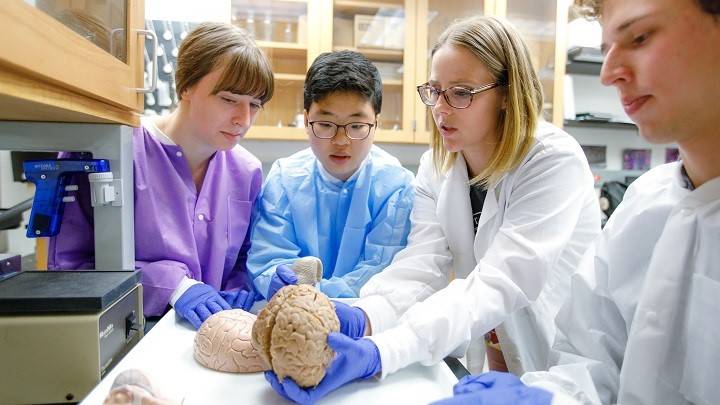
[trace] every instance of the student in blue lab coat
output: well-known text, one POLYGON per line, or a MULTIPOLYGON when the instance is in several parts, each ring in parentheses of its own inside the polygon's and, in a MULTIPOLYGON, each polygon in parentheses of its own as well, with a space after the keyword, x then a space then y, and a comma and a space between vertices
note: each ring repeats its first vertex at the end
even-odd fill
POLYGON ((304 90, 304 119, 310 147, 275 163, 267 176, 256 212, 248 265, 257 291, 269 298, 280 288, 297 281, 289 266, 300 257, 311 256, 319 258, 323 265, 323 279, 319 284, 320 290, 331 297, 357 297, 360 289, 370 277, 384 269, 406 244, 410 226, 409 219, 413 198, 412 173, 402 167, 397 159, 373 144, 382 102, 382 82, 377 68, 362 54, 350 51, 323 53, 314 61, 307 74, 304 90))

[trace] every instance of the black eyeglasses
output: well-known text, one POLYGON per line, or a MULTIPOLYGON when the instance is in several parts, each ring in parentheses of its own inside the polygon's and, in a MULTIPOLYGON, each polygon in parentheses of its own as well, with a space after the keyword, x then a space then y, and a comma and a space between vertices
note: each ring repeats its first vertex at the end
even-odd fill
POLYGON ((342 125, 327 121, 312 121, 308 123, 310 126, 314 136, 321 139, 333 139, 337 133, 339 128, 343 128, 347 137, 352 140, 362 140, 368 137, 371 130, 377 124, 373 124, 361 122, 353 122, 342 125))
POLYGON ((417 91, 423 103, 428 106, 435 106, 441 93, 447 102, 452 107, 458 109, 464 109, 470 107, 474 95, 503 85, 501 82, 493 82, 477 88, 471 88, 460 86, 456 86, 441 90, 434 88, 427 83, 417 86, 417 91))

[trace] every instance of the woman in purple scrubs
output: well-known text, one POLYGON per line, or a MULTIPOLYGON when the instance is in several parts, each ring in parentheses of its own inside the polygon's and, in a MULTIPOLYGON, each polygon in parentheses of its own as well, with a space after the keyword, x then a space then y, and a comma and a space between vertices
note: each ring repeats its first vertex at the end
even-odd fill
MULTIPOLYGON (((249 309, 254 299, 246 268, 251 213, 262 182, 261 164, 254 156, 236 143, 246 134, 262 107, 272 96, 274 85, 269 61, 245 32, 226 24, 204 22, 186 37, 179 50, 176 72, 176 83, 179 107, 167 116, 145 119, 133 133, 135 212, 135 249, 136 265, 142 276, 145 316, 163 315, 170 305, 196 328, 210 315, 223 309, 238 308, 249 309)), ((50 270, 94 268, 93 220, 89 197, 87 175, 76 177, 78 203, 67 203, 60 233, 50 240, 48 266, 50 270)))

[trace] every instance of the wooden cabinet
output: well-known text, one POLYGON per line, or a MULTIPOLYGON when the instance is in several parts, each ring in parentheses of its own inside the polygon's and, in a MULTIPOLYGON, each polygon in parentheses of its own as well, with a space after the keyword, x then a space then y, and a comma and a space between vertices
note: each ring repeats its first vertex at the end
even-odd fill
POLYGON ((533 63, 542 84, 545 100, 543 108, 545 118, 561 128, 563 124, 562 98, 566 59, 566 39, 568 4, 562 0, 504 0, 505 9, 498 9, 498 14, 505 16, 517 27, 528 45, 533 63))
POLYGON ((377 65, 383 78, 383 104, 376 140, 382 142, 413 143, 428 143, 432 126, 432 116, 416 95, 415 87, 426 81, 429 73, 429 53, 434 42, 447 25, 456 19, 479 14, 505 16, 517 26, 528 44, 545 93, 545 118, 562 126, 562 89, 565 60, 565 32, 567 5, 563 0, 367 0, 363 1, 351 0, 233 0, 232 22, 251 31, 270 57, 276 74, 276 94, 250 132, 250 137, 257 139, 307 139, 299 117, 303 112, 302 89, 305 72, 316 56, 330 50, 353 49, 363 53, 377 65))
POLYGON ((306 139, 303 118, 303 87, 306 71, 316 56, 320 53, 317 35, 319 31, 315 28, 310 29, 310 25, 320 20, 320 5, 317 1, 297 0, 231 0, 231 23, 252 33, 258 44, 270 59, 275 75, 275 89, 274 96, 261 113, 247 136, 257 139, 290 139, 301 140, 306 139))
POLYGON ((144 0, 111 0, 102 2, 87 0, 2 0, 0 4, 0 120, 117 123, 138 126, 144 100, 137 89, 143 87, 143 41, 137 30, 144 27, 144 0))
POLYGON ((383 80, 383 104, 375 139, 381 142, 399 142, 410 143, 414 141, 414 92, 415 80, 413 67, 416 63, 413 43, 415 36, 416 0, 359 1, 341 0, 281 0, 275 1, 233 0, 232 23, 253 32, 258 44, 267 52, 276 73, 276 92, 249 133, 251 139, 306 139, 307 135, 303 126, 303 82, 308 67, 320 53, 343 49, 352 49, 363 53, 378 66, 383 80))

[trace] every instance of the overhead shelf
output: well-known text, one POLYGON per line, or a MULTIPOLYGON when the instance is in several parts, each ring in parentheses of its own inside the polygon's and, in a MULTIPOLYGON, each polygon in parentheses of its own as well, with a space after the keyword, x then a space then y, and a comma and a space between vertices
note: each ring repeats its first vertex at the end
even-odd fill
POLYGON ((299 58, 305 58, 307 51, 307 45, 298 43, 266 41, 256 41, 257 45, 272 54, 268 56, 299 58))
POLYGON ((617 122, 609 121, 578 120, 564 120, 564 125, 567 126, 577 127, 596 128, 618 129, 633 130, 637 130, 637 126, 632 123, 617 122))
POLYGON ((382 2, 361 1, 343 0, 337 0, 334 4, 335 11, 362 14, 375 14, 381 9, 388 10, 386 9, 403 10, 403 5, 398 3, 382 2))
POLYGON ((393 62, 403 62, 403 50, 387 49, 365 48, 358 48, 343 46, 334 46, 332 50, 350 50, 360 52, 368 58, 374 61, 393 62))
POLYGON ((307 140, 307 134, 304 127, 281 127, 273 126, 253 125, 248 132, 246 136, 247 139, 282 140, 307 140))
POLYGON ((275 80, 282 81, 298 81, 303 82, 305 79, 305 75, 301 74, 276 73, 274 75, 275 80))
POLYGON ((383 79, 381 83, 385 86, 402 86, 402 80, 398 79, 383 79))
POLYGON ((567 50, 568 55, 567 60, 566 73, 571 74, 599 75, 604 58, 599 48, 583 47, 574 47, 567 50))
POLYGON ((566 68, 566 73, 569 74, 597 75, 599 75, 601 71, 602 65, 601 63, 591 62, 571 61, 569 59, 566 68))

